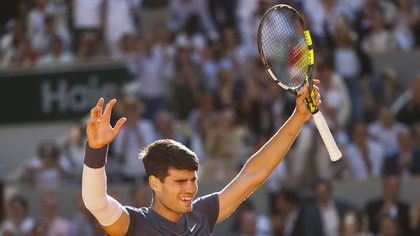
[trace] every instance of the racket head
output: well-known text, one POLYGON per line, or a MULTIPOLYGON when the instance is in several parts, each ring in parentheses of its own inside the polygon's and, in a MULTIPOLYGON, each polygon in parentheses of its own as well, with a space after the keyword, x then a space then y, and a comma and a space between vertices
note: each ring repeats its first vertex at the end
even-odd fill
POLYGON ((311 79, 314 63, 314 57, 311 37, 306 23, 300 14, 295 9, 288 5, 283 4, 279 4, 269 8, 263 16, 259 25, 257 40, 259 55, 265 70, 271 79, 284 89, 298 96, 301 88, 307 83, 311 92, 313 84, 311 79))

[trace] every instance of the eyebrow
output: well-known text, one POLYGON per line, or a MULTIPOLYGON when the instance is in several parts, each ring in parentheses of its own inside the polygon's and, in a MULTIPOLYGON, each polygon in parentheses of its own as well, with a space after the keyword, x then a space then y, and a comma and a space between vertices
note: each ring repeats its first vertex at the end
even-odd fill
MULTIPOLYGON (((189 179, 183 178, 185 179, 177 179, 173 181, 175 182, 185 182, 189 180, 189 179)), ((194 181, 197 180, 197 177, 195 177, 191 179, 190 180, 194 181)))

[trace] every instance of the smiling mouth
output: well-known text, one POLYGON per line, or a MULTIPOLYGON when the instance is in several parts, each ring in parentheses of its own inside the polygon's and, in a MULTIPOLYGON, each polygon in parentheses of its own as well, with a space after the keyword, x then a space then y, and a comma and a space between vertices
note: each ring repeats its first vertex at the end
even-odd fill
POLYGON ((183 201, 192 201, 192 198, 188 198, 185 197, 180 199, 183 201))

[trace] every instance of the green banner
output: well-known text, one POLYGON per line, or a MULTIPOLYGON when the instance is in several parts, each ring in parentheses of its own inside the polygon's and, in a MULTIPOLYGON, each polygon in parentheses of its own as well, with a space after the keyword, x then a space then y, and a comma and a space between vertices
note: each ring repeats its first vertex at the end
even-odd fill
POLYGON ((0 71, 0 124, 26 122, 39 122, 78 119, 88 114, 90 110, 96 103, 100 96, 106 98, 110 92, 118 89, 126 83, 132 80, 125 66, 119 63, 84 66, 70 66, 55 68, 39 68, 31 70, 17 71, 0 71))

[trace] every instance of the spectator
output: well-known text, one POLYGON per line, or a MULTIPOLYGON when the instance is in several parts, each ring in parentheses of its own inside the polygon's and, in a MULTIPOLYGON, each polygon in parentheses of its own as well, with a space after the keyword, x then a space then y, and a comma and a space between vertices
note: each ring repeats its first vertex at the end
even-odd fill
POLYGON ((70 63, 74 61, 74 57, 72 53, 70 51, 66 50, 60 37, 56 35, 51 38, 51 40, 49 46, 49 52, 46 54, 40 57, 39 61, 39 65, 53 65, 70 63))
POLYGON ((137 30, 135 24, 135 18, 136 10, 138 6, 137 1, 133 0, 122 1, 118 0, 105 0, 104 12, 105 16, 104 25, 104 36, 107 46, 111 53, 115 51, 117 47, 119 40, 126 34, 137 34, 137 30))
POLYGON ((373 26, 374 22, 374 14, 382 14, 385 26, 389 26, 391 22, 395 15, 396 10, 395 6, 392 2, 388 1, 372 0, 365 0, 362 7, 356 13, 355 21, 354 23, 354 27, 358 35, 362 38, 364 38, 366 34, 370 31, 373 26))
POLYGON ((186 139, 185 135, 178 129, 177 125, 177 121, 168 110, 161 110, 156 113, 153 118, 153 121, 155 133, 155 139, 170 139, 183 143, 185 143, 186 139))
POLYGON ((363 231, 362 233, 361 222, 361 218, 358 212, 352 210, 348 210, 343 216, 341 221, 340 232, 340 236, 367 236, 363 231))
POLYGON ((415 8, 415 2, 410 0, 396 0, 395 4, 397 7, 396 13, 392 23, 393 32, 395 40, 399 49, 405 51, 409 51, 413 49, 416 43, 416 39, 413 30, 419 25, 420 21, 418 9, 415 8))
POLYGON ((27 0, 18 0, 16 4, 16 11, 17 11, 16 15, 16 19, 17 19, 22 22, 28 22, 29 13, 31 9, 31 1, 27 0))
POLYGON ((235 103, 235 91, 239 88, 235 85, 237 85, 238 79, 235 74, 233 70, 231 61, 225 60, 217 73, 217 82, 218 86, 215 91, 217 100, 217 105, 219 109, 223 109, 227 108, 234 107, 235 103))
POLYGON ((21 39, 18 43, 17 51, 16 52, 11 59, 10 64, 10 66, 19 68, 26 67, 32 67, 36 65, 39 57, 39 55, 31 46, 28 40, 24 39, 21 39))
POLYGON ((63 153, 68 159, 70 163, 71 167, 71 174, 78 177, 81 176, 83 165, 83 160, 85 148, 86 140, 86 136, 85 127, 78 123, 74 123, 69 127, 66 140, 62 146, 63 153))
POLYGON ((36 224, 32 231, 30 235, 33 236, 43 236, 47 235, 47 227, 45 223, 46 222, 40 221, 42 220, 37 220, 36 224))
POLYGON ((170 87, 171 93, 171 109, 174 113, 175 117, 184 121, 192 111, 197 108, 199 101, 200 94, 201 90, 198 83, 198 79, 194 69, 191 65, 186 64, 180 67, 177 71, 170 87))
POLYGON ((263 214, 258 214, 255 209, 251 199, 247 199, 240 204, 234 214, 234 220, 232 224, 231 232, 233 235, 244 236, 266 236, 270 235, 271 230, 271 226, 269 218, 263 214))
MULTIPOLYGON (((368 80, 364 81, 365 88, 364 95, 365 99, 364 100, 369 102, 365 102, 365 117, 366 121, 371 122, 377 117, 378 108, 394 103, 401 90, 404 86, 400 83, 400 79, 397 75, 396 70, 390 67, 385 67, 377 72, 372 74, 368 80)), ((391 107, 392 113, 397 113, 393 104, 391 107)))
POLYGON ((219 31, 223 28, 226 27, 235 27, 236 25, 236 20, 235 13, 237 5, 238 5, 237 0, 228 1, 220 0, 217 0, 213 1, 209 1, 208 4, 209 11, 214 22, 216 26, 219 31))
POLYGON ((18 235, 16 236, 22 235, 26 235, 30 233, 35 226, 35 221, 32 217, 28 216, 29 205, 26 199, 20 194, 16 194, 9 199, 7 201, 6 207, 7 215, 6 219, 1 223, 0 228, 0 235, 18 235))
MULTIPOLYGON (((158 26, 155 30, 155 46, 160 50, 163 52, 165 60, 172 64, 170 66, 172 69, 174 66, 174 59, 176 51, 175 45, 173 44, 171 40, 171 36, 169 30, 166 26, 166 25, 163 24, 158 26)), ((171 71, 174 72, 174 70, 171 71)))
POLYGON ((168 73, 172 70, 168 69, 169 64, 165 57, 164 52, 155 46, 154 41, 154 37, 151 35, 147 35, 143 37, 142 50, 139 55, 139 60, 136 73, 138 85, 138 93, 145 106, 145 111, 144 116, 147 118, 152 119, 153 115, 159 110, 167 107, 168 94, 170 77, 168 73))
POLYGON ((217 47, 217 45, 210 45, 203 49, 201 54, 201 58, 199 66, 201 76, 200 77, 200 84, 204 90, 209 91, 215 93, 219 87, 219 82, 217 78, 218 74, 221 69, 222 65, 228 65, 228 63, 225 58, 224 58, 220 47, 217 47))
POLYGON ((31 39, 39 32, 43 32, 44 31, 45 23, 45 19, 47 15, 54 13, 54 9, 52 5, 52 3, 47 0, 35 0, 35 5, 30 11, 27 20, 26 24, 27 28, 27 36, 30 40, 31 39))
MULTIPOLYGON (((111 56, 113 59, 122 60, 128 63, 133 63, 134 58, 136 53, 136 42, 137 38, 134 35, 130 34, 125 34, 119 39, 117 50, 114 51, 111 56)), ((129 64, 129 68, 131 68, 129 64)), ((91 37, 91 38, 95 39, 92 37, 91 37)))
POLYGON ((333 175, 331 160, 328 157, 328 153, 324 144, 321 138, 318 138, 319 132, 313 122, 308 122, 303 126, 294 146, 293 147, 294 152, 291 154, 293 158, 287 159, 292 161, 290 170, 291 178, 290 178, 293 182, 293 186, 299 187, 303 186, 307 187, 311 185, 313 178, 317 178, 330 179, 333 175))
MULTIPOLYGON (((190 127, 190 133, 191 131, 189 138, 190 138, 189 142, 192 150, 197 154, 197 156, 202 164, 205 165, 206 163, 206 159, 208 158, 208 154, 206 149, 205 148, 205 143, 206 143, 209 136, 209 134, 213 124, 212 117, 204 115, 205 114, 199 114, 196 123, 194 127, 190 127)), ((201 174, 201 172, 198 173, 201 174)))
POLYGON ((14 57, 16 57, 18 49, 18 42, 19 42, 24 39, 24 26, 22 21, 17 19, 12 19, 7 22, 6 27, 6 33, 0 36, 0 67, 4 68, 5 67, 9 65, 14 57))
POLYGON ((343 79, 339 74, 334 71, 330 61, 328 55, 321 52, 321 56, 319 56, 324 58, 319 58, 315 72, 316 74, 315 76, 322 81, 320 88, 323 92, 323 105, 322 107, 324 116, 326 117, 328 125, 333 131, 337 131, 342 130, 346 128, 351 117, 351 112, 352 106, 349 93, 343 79))
POLYGON ((283 215, 279 214, 275 214, 270 216, 271 230, 273 236, 283 236, 284 224, 284 219, 283 215))
POLYGON ((140 21, 139 23, 140 33, 145 34, 154 33, 157 28, 164 25, 165 28, 167 28, 167 20, 169 8, 169 0, 142 0, 141 8, 141 12, 138 20, 140 21))
POLYGON ((198 98, 198 106, 197 108, 192 110, 188 116, 187 120, 189 125, 192 129, 197 129, 198 127, 198 117, 202 116, 206 116, 210 118, 211 120, 216 119, 217 113, 215 98, 215 95, 210 92, 206 91, 201 91, 198 98))
POLYGON ((236 118, 234 112, 230 109, 226 109, 218 113, 217 119, 214 128, 210 130, 205 144, 206 152, 208 155, 204 169, 202 178, 208 180, 223 180, 233 178, 237 173, 236 166, 238 159, 238 152, 241 145, 243 134, 242 130, 236 126, 235 121, 236 118))
POLYGON ((395 40, 394 36, 390 30, 388 30, 385 24, 384 16, 379 12, 374 12, 372 15, 372 26, 365 37, 362 40, 361 45, 364 51, 372 55, 384 53, 392 51, 397 49, 397 44, 395 40))
POLYGON ((258 7, 259 1, 251 0, 242 0, 237 2, 236 18, 237 24, 237 28, 240 41, 244 49, 245 57, 251 56, 257 56, 258 52, 255 47, 256 43, 255 38, 256 40, 256 35, 254 31, 257 27, 253 21, 254 17, 254 13, 256 12, 258 7))
POLYGON ((29 160, 24 164, 22 176, 23 180, 29 181, 39 187, 52 188, 57 188, 63 181, 68 175, 68 171, 69 165, 66 158, 62 155, 60 150, 57 144, 51 141, 43 141, 38 147, 37 156, 29 160))
POLYGON ((362 119, 364 115, 363 112, 363 106, 360 106, 361 102, 361 95, 360 78, 371 71, 370 64, 370 60, 361 49, 357 41, 358 39, 354 32, 351 28, 348 19, 341 15, 340 17, 336 18, 334 26, 334 32, 332 35, 326 28, 325 30, 328 46, 333 49, 332 56, 334 71, 344 79, 346 85, 350 95, 352 106, 352 119, 362 119))
POLYGON ((405 129, 408 129, 406 125, 400 122, 396 121, 395 116, 390 110, 390 108, 386 106, 383 106, 379 109, 376 120, 368 125, 368 134, 376 140, 381 144, 387 158, 398 153, 398 144, 397 139, 398 133, 405 129))
POLYGON ((105 7, 105 0, 71 0, 72 18, 72 24, 74 32, 73 34, 75 39, 74 48, 79 48, 80 43, 82 38, 86 35, 92 35, 92 37, 98 39, 102 38, 104 26, 105 26, 105 13, 104 15, 105 7))
POLYGON ((49 46, 54 37, 59 37, 62 41, 63 46, 66 50, 70 50, 71 42, 70 34, 62 28, 57 28, 54 19, 52 15, 46 15, 44 18, 44 26, 42 31, 37 31, 31 40, 32 48, 42 55, 46 54, 50 50, 49 46))
POLYGON ((76 194, 75 199, 75 205, 76 207, 74 215, 71 221, 72 225, 71 229, 70 230, 70 235, 73 236, 93 236, 95 231, 94 226, 96 224, 96 220, 92 214, 88 211, 84 205, 81 194, 81 192, 80 192, 76 194))
MULTIPOLYGON (((266 189, 268 200, 268 206, 270 210, 269 213, 273 215, 278 207, 277 199, 280 192, 287 191, 282 189, 289 187, 290 178, 287 163, 286 161, 282 161, 273 171, 266 181, 265 186, 266 184, 266 189)), ((254 146, 254 150, 258 150, 268 139, 266 136, 260 136, 258 138, 254 146)))
POLYGON ((196 57, 199 57, 196 55, 199 55, 207 44, 207 40, 206 36, 203 31, 199 30, 201 29, 201 23, 200 19, 197 15, 193 14, 188 18, 186 19, 185 26, 174 36, 174 40, 175 44, 181 45, 188 45, 189 49, 191 50, 193 55, 196 57))
POLYGON ((413 78, 413 79, 406 93, 408 94, 407 100, 404 103, 404 104, 401 109, 397 112, 396 117, 397 121, 404 123, 409 126, 411 126, 415 123, 419 121, 420 121, 420 73, 413 78))
POLYGON ((409 204, 404 201, 399 199, 399 195, 401 192, 400 179, 396 176, 388 176, 384 177, 382 186, 383 190, 382 196, 376 198, 368 201, 365 207, 364 213, 367 220, 369 233, 378 234, 382 229, 381 220, 385 217, 392 219, 390 223, 394 220, 401 231, 401 235, 408 236, 412 235, 410 227, 409 204))
POLYGON ((314 187, 315 199, 307 203, 304 210, 305 214, 304 219, 304 236, 315 235, 339 235, 340 226, 341 220, 343 216, 347 211, 352 210, 356 210, 356 208, 346 200, 342 199, 334 198, 332 195, 332 186, 330 181, 322 179, 316 181, 314 187))
POLYGON ((349 9, 344 9, 344 7, 338 3, 341 1, 333 0, 308 0, 306 1, 302 1, 303 12, 307 13, 308 22, 312 23, 311 24, 311 31, 313 38, 315 44, 319 44, 325 38, 327 33, 336 34, 334 27, 335 22, 340 15, 345 18, 350 19, 350 13, 349 9))
POLYGON ((237 72, 240 77, 243 77, 245 64, 247 58, 246 56, 244 47, 241 45, 239 36, 234 27, 225 27, 222 31, 221 42, 221 46, 226 58, 227 58, 232 62, 233 66, 233 70, 237 72))
POLYGON ((70 220, 64 218, 58 214, 58 205, 56 196, 52 194, 47 194, 42 197, 41 201, 42 213, 41 219, 45 227, 45 235, 51 235, 70 236, 70 231, 73 226, 70 220))
POLYGON ((276 207, 280 210, 280 214, 284 214, 284 229, 282 233, 283 236, 301 236, 305 235, 304 232, 305 229, 304 224, 304 210, 302 207, 302 203, 300 198, 294 190, 284 189, 279 192, 276 197, 276 207))
POLYGON ((246 57, 258 57, 258 52, 257 47, 254 46, 257 45, 257 35, 259 23, 263 15, 271 6, 270 0, 254 0, 250 1, 246 0, 241 0, 243 1, 239 1, 238 11, 237 11, 239 27, 239 33, 241 36, 240 38, 244 48, 246 57))
POLYGON ((379 234, 377 235, 384 236, 392 236, 407 235, 401 233, 401 230, 399 226, 396 221, 392 217, 388 216, 385 216, 380 219, 379 227, 379 234))
POLYGON ((203 31, 207 33, 207 38, 214 40, 218 38, 218 33, 213 21, 209 13, 206 1, 200 0, 174 0, 169 2, 169 9, 167 21, 168 28, 171 33, 175 35, 185 27, 188 18, 189 18, 193 15, 197 15, 203 25, 203 31))
POLYGON ((377 178, 382 176, 382 170, 384 165, 385 159, 385 154, 381 145, 381 144, 374 140, 369 136, 366 123, 362 121, 354 123, 350 128, 351 138, 351 142, 345 146, 345 153, 344 160, 346 166, 342 174, 344 178, 347 178, 359 180, 365 180, 371 178, 377 178))
POLYGON ((240 231, 239 236, 258 236, 271 235, 270 232, 258 232, 257 223, 257 215, 255 212, 249 211, 245 211, 242 215, 240 225, 240 231))
POLYGON ((138 164, 144 165, 138 158, 138 154, 139 150, 155 140, 155 132, 152 121, 144 117, 144 107, 142 102, 140 101, 133 95, 128 94, 123 98, 122 113, 121 115, 127 118, 126 125, 121 129, 120 134, 113 143, 113 147, 114 155, 118 156, 122 162, 121 171, 124 180, 132 182, 132 181, 141 180, 145 177, 145 172, 144 168, 139 168, 138 164))
POLYGON ((76 53, 76 58, 78 62, 92 62, 107 58, 108 56, 108 51, 107 51, 105 43, 103 42, 101 38, 95 38, 94 34, 90 34, 86 33, 81 38, 76 53))
POLYGON ((413 175, 420 174, 420 149, 416 149, 414 145, 412 133, 408 130, 402 130, 397 134, 398 148, 398 153, 386 159, 384 173, 386 175, 398 175, 402 177, 407 177, 413 175))

